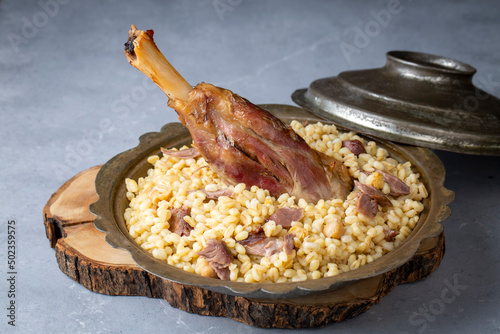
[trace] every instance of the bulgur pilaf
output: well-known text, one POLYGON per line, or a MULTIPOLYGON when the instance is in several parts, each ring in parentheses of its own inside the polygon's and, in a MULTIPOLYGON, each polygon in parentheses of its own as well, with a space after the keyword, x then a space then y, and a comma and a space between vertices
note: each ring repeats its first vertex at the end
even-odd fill
POLYGON ((381 190, 390 200, 392 207, 381 207, 372 219, 362 214, 357 209, 359 190, 355 187, 345 201, 338 199, 327 199, 312 203, 284 194, 277 198, 270 196, 268 191, 254 186, 247 190, 244 184, 227 186, 207 165, 203 157, 186 158, 150 156, 147 161, 155 167, 148 170, 147 176, 136 180, 126 179, 127 195, 130 203, 124 214, 128 231, 137 243, 156 258, 181 269, 205 276, 216 277, 207 260, 198 255, 211 239, 223 240, 234 259, 228 266, 230 281, 249 282, 292 282, 334 276, 374 261, 401 244, 414 228, 424 207, 421 201, 429 195, 425 187, 419 179, 419 174, 412 171, 410 162, 400 163, 389 156, 388 152, 371 141, 367 142, 353 132, 339 133, 334 125, 317 123, 305 126, 296 120, 290 126, 313 148, 343 162, 354 180, 381 190), (293 251, 289 254, 283 250, 270 256, 249 255, 241 242, 260 229, 268 237, 282 239, 288 234, 293 234, 293 251), (285 227, 268 219, 277 209, 283 207, 302 208, 303 216, 300 220, 291 222, 291 227, 285 227), (172 209, 189 208, 189 213, 183 220, 192 228, 189 235, 180 235, 169 230, 172 209), (409 194, 397 197, 389 195, 391 189, 377 170, 396 176, 410 188, 409 194), (366 152, 356 155, 346 147, 342 147, 342 141, 357 139, 362 143, 366 152), (212 192, 226 188, 232 189, 232 195, 209 200, 205 191, 212 192))

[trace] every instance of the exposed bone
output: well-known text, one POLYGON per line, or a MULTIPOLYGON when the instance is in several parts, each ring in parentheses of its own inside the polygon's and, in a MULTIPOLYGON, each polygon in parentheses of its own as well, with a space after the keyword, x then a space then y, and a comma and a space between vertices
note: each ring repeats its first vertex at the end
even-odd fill
POLYGON ((153 38, 153 30, 142 31, 137 29, 135 25, 132 25, 129 32, 129 38, 125 46, 124 52, 126 57, 130 64, 141 71, 160 87, 163 92, 171 99, 177 99, 183 101, 187 101, 189 93, 193 88, 178 72, 167 60, 159 50, 155 44, 153 38))

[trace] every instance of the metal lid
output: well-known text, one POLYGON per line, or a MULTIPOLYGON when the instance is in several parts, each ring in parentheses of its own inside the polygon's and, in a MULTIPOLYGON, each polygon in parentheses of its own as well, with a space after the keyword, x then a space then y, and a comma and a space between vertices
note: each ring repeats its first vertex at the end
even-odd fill
POLYGON ((343 72, 337 76, 319 79, 311 83, 308 89, 301 89, 294 92, 292 98, 294 102, 316 114, 357 132, 369 134, 397 142, 462 153, 488 155, 500 155, 500 100, 475 86, 471 81, 476 69, 469 65, 452 59, 418 52, 392 51, 387 53, 387 62, 383 68, 343 72))

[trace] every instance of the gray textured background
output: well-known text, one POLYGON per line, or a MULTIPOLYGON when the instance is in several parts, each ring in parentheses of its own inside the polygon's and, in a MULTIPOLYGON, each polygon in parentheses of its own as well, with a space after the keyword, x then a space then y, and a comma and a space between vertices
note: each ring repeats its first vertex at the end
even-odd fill
MULTIPOLYGON (((256 1, 226 0, 161 2, 46 0, 36 1, 2 0, 0 4, 0 197, 0 310, 0 332, 39 333, 280 333, 285 331, 253 328, 228 319, 192 315, 173 308, 165 301, 138 297, 111 297, 90 292, 61 273, 45 235, 42 220, 42 208, 53 192, 66 180, 80 171, 105 162, 118 153, 135 146, 141 133, 160 130, 161 125, 176 120, 174 112, 167 109, 165 96, 127 63, 122 53, 130 23, 142 29, 153 28, 160 48, 191 84, 204 81, 229 88, 256 103, 293 103, 289 97, 295 89, 305 87, 314 79, 337 74, 344 70, 377 67, 384 65, 386 51, 398 49, 428 52, 458 59, 477 67, 475 82, 496 96, 500 96, 500 6, 498 1, 400 1, 397 13, 390 16, 365 41, 355 40, 356 31, 376 23, 374 14, 388 9, 389 1, 354 2, 342 1, 256 1), (7 326, 7 267, 6 248, 7 220, 17 222, 17 327, 7 326), (356 47, 355 52, 349 55, 342 53, 341 45, 356 47)), ((500 219, 500 158, 436 152, 447 168, 446 186, 456 193, 452 217, 445 222, 446 255, 439 269, 425 281, 398 287, 368 312, 353 319, 321 329, 296 330, 301 333, 500 333, 500 247, 498 243, 500 219)))

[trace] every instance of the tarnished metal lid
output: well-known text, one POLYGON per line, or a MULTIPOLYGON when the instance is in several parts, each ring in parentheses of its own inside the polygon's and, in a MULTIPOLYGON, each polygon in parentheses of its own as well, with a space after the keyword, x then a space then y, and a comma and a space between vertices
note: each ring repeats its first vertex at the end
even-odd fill
POLYGON ((400 51, 387 52, 387 62, 383 68, 343 72, 337 76, 319 79, 311 83, 308 89, 301 89, 294 92, 292 98, 294 102, 316 114, 355 131, 402 143, 462 153, 488 155, 500 155, 500 100, 475 86, 471 81, 476 69, 467 64, 448 58, 423 53, 400 51))

